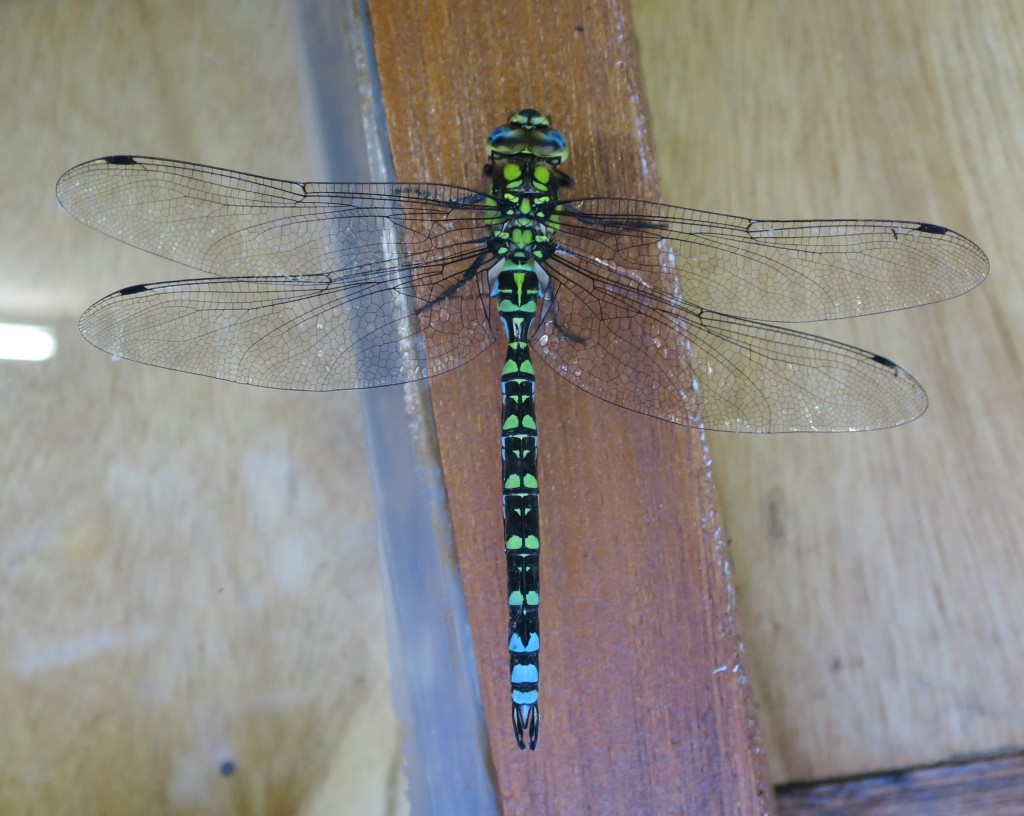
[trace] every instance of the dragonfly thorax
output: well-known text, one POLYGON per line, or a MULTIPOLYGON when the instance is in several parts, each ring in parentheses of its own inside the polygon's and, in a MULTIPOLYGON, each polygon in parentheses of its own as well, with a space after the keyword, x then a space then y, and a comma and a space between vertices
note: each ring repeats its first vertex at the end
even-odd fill
POLYGON ((542 262, 550 256, 556 247, 551 236, 558 228, 558 189, 568 183, 568 177, 545 162, 528 158, 519 160, 500 160, 487 167, 491 180, 491 194, 488 199, 489 212, 486 221, 491 230, 490 248, 497 257, 524 266, 542 262))

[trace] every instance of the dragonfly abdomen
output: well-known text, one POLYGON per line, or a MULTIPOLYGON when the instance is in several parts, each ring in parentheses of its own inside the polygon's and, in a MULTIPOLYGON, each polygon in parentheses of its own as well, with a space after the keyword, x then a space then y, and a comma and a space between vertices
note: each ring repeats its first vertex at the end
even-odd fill
POLYGON ((539 291, 538 276, 533 270, 506 263, 497 280, 498 311, 509 339, 501 380, 503 397, 502 432, 504 536, 507 566, 509 617, 509 648, 512 709, 515 734, 520 748, 536 746, 539 724, 538 693, 539 669, 539 526, 537 460, 537 430, 534 407, 535 378, 527 338, 537 308, 539 291))

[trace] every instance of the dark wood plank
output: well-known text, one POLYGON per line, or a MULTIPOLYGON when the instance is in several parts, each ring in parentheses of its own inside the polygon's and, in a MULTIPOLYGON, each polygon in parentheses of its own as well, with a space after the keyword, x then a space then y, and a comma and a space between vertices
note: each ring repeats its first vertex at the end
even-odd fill
POLYGON ((1024 816, 1024 752, 1015 755, 877 774, 846 780, 813 783, 780 787, 776 792, 780 816, 1024 816))
MULTIPOLYGON (((471 364, 431 383, 443 467, 471 621, 497 783, 506 813, 762 814, 771 809, 736 623, 729 564, 701 434, 610 406, 573 388, 545 366, 537 368, 543 542, 541 734, 537 752, 519 752, 512 738, 508 697, 504 556, 501 544, 498 375, 503 355, 497 345, 471 364)), ((481 187, 485 136, 512 111, 528 106, 547 112, 571 141, 573 153, 566 168, 576 179, 575 193, 658 197, 659 191, 626 7, 623 2, 589 2, 484 4, 467 0, 372 0, 369 5, 385 112, 397 176, 481 187)))

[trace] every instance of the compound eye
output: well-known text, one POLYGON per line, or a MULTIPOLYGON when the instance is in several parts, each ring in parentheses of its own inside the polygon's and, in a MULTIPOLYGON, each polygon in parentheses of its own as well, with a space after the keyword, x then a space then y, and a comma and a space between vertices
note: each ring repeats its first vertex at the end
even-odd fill
POLYGON ((493 130, 487 141, 489 150, 498 152, 504 154, 513 154, 520 151, 522 143, 522 131, 517 128, 513 128, 508 125, 502 125, 493 130))
POLYGON ((498 158, 522 155, 534 156, 555 165, 568 159, 568 142, 562 134, 551 128, 548 118, 535 110, 525 109, 510 117, 509 122, 494 129, 488 138, 487 145, 488 154, 493 158, 498 158))
POLYGON ((531 134, 530 153, 540 158, 544 158, 556 163, 563 161, 568 157, 568 145, 564 136, 557 131, 549 130, 531 134))

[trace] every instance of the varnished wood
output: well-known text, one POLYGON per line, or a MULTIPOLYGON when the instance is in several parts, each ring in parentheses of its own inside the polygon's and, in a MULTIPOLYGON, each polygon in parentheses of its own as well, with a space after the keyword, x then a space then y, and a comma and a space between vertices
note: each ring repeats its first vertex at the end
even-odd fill
MULTIPOLYGON (((769 807, 759 764, 749 694, 735 626, 726 545, 717 535, 717 513, 699 434, 607 405, 573 388, 542 365, 537 367, 542 532, 541 613, 541 738, 537 753, 520 753, 512 738, 508 695, 506 618, 501 525, 498 441, 501 349, 497 346, 454 374, 432 380, 431 387, 453 525, 473 630, 497 782, 508 813, 761 813, 769 807)), ((485 135, 512 111, 529 106, 549 113, 574 150, 566 168, 576 179, 575 193, 655 197, 659 196, 626 7, 616 2, 548 3, 378 2, 369 3, 382 91, 398 179, 424 178, 480 187, 485 135)))
POLYGON ((1018 754, 876 774, 852 779, 789 786, 777 790, 779 816, 917 816, 921 814, 940 814, 944 816, 1021 816, 1024 812, 1024 755, 1018 754))

